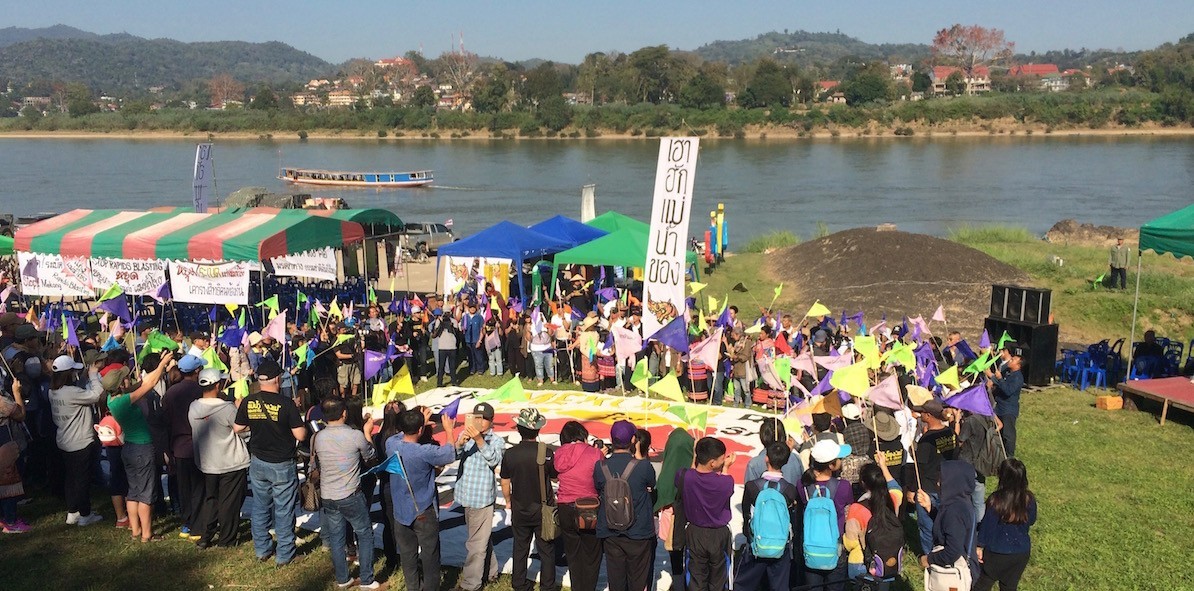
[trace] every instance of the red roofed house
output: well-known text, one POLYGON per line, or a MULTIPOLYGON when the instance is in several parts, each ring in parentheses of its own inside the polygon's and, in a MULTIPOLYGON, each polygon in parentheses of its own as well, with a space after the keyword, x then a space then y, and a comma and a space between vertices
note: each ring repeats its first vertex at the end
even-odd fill
POLYGON ((1010 68, 1008 74, 1009 77, 1015 77, 1036 76, 1043 77, 1050 74, 1058 74, 1060 69, 1054 64, 1030 64, 1017 65, 1010 68))
POLYGON ((817 82, 817 95, 819 100, 834 103, 839 103, 844 104, 846 101, 843 93, 832 91, 840 86, 840 81, 832 80, 823 80, 817 82))
POLYGON ((962 73, 966 83, 966 94, 973 94, 991 91, 991 82, 989 68, 985 66, 974 67, 973 77, 965 78, 965 73, 961 68, 952 66, 935 66, 932 70, 930 77, 933 84, 933 93, 938 94, 946 93, 946 81, 953 72, 962 73))

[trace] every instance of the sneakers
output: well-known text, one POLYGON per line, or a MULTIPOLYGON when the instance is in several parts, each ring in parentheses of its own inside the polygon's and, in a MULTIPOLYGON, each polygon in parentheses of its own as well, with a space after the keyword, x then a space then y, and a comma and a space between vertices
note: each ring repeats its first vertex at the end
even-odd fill
POLYGON ((66 519, 66 525, 77 525, 80 517, 80 513, 76 512, 68 512, 66 519))
POLYGON ((126 517, 122 519, 118 519, 115 523, 115 528, 122 528, 126 529, 130 527, 129 519, 126 517))
POLYGON ((382 588, 382 584, 376 580, 369 585, 362 584, 358 586, 358 589, 367 590, 378 590, 382 588))
POLYGON ((77 520, 76 525, 80 527, 85 527, 103 520, 102 516, 96 513, 92 513, 86 516, 80 516, 77 520))
POLYGON ((347 589, 351 587, 357 583, 357 579, 350 579, 349 581, 342 583, 336 583, 336 589, 347 589))
POLYGON ((11 523, 0 522, 0 525, 4 534, 21 534, 29 532, 31 529, 27 523, 20 519, 19 519, 11 523))

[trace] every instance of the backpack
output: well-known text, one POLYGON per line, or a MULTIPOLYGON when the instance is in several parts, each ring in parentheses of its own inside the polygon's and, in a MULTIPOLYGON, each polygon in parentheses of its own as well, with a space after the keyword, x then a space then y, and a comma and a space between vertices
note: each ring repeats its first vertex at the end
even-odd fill
POLYGON ((635 520, 635 513, 633 503, 633 494, 627 479, 637 465, 637 460, 632 459, 620 475, 615 476, 610 472, 607 461, 602 461, 601 465, 606 481, 604 488, 604 505, 608 528, 613 531, 625 531, 633 525, 635 520))
POLYGON ((834 500, 840 479, 834 478, 829 481, 828 486, 819 484, 810 485, 805 488, 808 501, 803 513, 803 554, 807 568, 819 570, 832 570, 837 567, 841 553, 840 539, 842 533, 839 529, 836 506, 834 500))
POLYGON ((752 537, 750 541, 752 555, 757 558, 774 559, 782 557, 791 539, 791 516, 788 510, 788 502, 780 490, 779 482, 769 481, 764 484, 754 503, 750 523, 752 537))
POLYGON ((902 565, 904 545, 904 531, 895 512, 884 511, 880 516, 872 515, 868 522, 867 529, 865 533, 865 554, 868 571, 877 578, 881 579, 894 577, 900 572, 902 565))
POLYGON ((982 437, 979 441, 968 441, 967 445, 969 458, 979 475, 986 477, 995 475, 999 467, 1007 457, 998 431, 991 420, 983 420, 984 427, 982 437))

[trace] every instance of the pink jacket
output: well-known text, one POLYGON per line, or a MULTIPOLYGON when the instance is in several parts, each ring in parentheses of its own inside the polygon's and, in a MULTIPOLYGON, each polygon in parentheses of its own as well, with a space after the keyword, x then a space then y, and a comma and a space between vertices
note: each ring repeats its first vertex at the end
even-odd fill
POLYGON ((605 457, 599 450, 584 442, 573 442, 562 446, 555 451, 553 463, 559 475, 558 479, 559 485, 557 493, 557 502, 562 503, 571 503, 582 497, 597 497, 597 492, 594 483, 594 474, 595 464, 605 457))

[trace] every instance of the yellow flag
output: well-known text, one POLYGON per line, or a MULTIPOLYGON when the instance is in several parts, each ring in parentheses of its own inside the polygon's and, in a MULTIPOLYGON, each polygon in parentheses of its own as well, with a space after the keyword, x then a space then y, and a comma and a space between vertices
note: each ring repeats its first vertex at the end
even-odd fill
POLYGON ((380 407, 384 405, 388 402, 388 388, 387 390, 388 383, 380 383, 372 386, 372 405, 375 407, 380 407))
POLYGON ((803 432, 803 425, 798 418, 784 418, 781 422, 785 428, 787 435, 794 438, 798 438, 799 433, 803 432))
POLYGON ((688 285, 690 290, 690 294, 694 295, 704 289, 707 285, 703 283, 695 282, 689 282, 688 285))
POLYGON ((743 332, 746 334, 757 334, 761 332, 762 328, 762 324, 756 324, 746 328, 743 332))
POLYGON ((832 315, 832 312, 825 306, 818 301, 816 301, 805 315, 807 317, 815 317, 832 315))
POLYGON ((340 308, 337 301, 337 297, 334 297, 329 306, 328 312, 329 316, 337 318, 343 319, 344 317, 343 313, 340 308))
POLYGON ((206 361, 206 368, 211 369, 216 369, 222 372, 228 371, 228 368, 219 357, 215 347, 210 347, 204 351, 201 357, 206 361))
POLYGON ((668 375, 649 387, 648 390, 671 400, 678 402, 685 402, 678 380, 673 372, 669 372, 668 375))
POLYGON ((854 340, 854 350, 862 355, 870 369, 878 369, 880 365, 880 355, 876 340, 873 336, 857 336, 854 340))
POLYGON ((708 306, 707 311, 711 313, 718 308, 718 300, 713 296, 707 296, 708 306))
POLYGON ((870 386, 868 374, 868 365, 866 361, 855 363, 849 366, 835 370, 830 379, 830 385, 838 389, 846 392, 854 396, 863 397, 866 393, 870 386))
POLYGON ((938 384, 951 387, 951 389, 956 390, 960 389, 959 379, 957 367, 956 365, 950 367, 943 371, 939 372, 935 379, 938 384))
POLYGON ((246 378, 242 378, 233 382, 232 387, 233 395, 237 400, 245 398, 249 393, 249 386, 246 378))
POLYGON ((228 311, 229 311, 230 315, 235 315, 235 311, 238 309, 239 305, 235 303, 228 303, 224 305, 228 311))
POLYGON ((393 395, 398 395, 404 394, 413 396, 415 392, 408 365, 403 364, 399 371, 389 382, 389 388, 393 395))
POLYGON ((837 416, 841 416, 841 404, 839 396, 836 392, 822 396, 814 401, 811 406, 811 414, 821 413, 825 413, 837 416))

